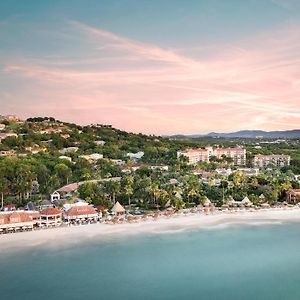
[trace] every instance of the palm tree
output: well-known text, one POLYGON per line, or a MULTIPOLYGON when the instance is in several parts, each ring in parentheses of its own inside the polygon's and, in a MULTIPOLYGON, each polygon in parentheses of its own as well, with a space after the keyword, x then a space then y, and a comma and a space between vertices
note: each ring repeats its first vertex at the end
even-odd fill
POLYGON ((116 196, 119 194, 120 190, 120 183, 117 181, 113 180, 109 180, 104 183, 103 188, 105 193, 109 194, 110 198, 114 205, 116 202, 116 196))
POLYGON ((128 203, 130 209, 131 203, 131 197, 133 194, 133 189, 132 185, 128 184, 126 185, 125 185, 124 189, 124 193, 128 198, 128 203))
POLYGON ((161 191, 158 185, 159 184, 153 183, 152 183, 150 187, 150 189, 153 195, 153 202, 154 206, 156 204, 157 206, 158 202, 157 204, 157 199, 158 199, 161 193, 161 191))

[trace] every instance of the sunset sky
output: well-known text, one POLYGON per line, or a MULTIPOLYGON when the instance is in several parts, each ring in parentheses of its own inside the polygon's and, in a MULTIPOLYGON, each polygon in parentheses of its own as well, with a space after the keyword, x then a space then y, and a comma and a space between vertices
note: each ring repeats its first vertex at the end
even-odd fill
POLYGON ((160 134, 187 134, 236 131, 246 129, 278 130, 300 128, 300 0, 118 0, 0 0, 0 114, 16 114, 23 118, 31 116, 52 116, 62 120, 81 124, 100 123, 109 124, 128 131, 160 134))

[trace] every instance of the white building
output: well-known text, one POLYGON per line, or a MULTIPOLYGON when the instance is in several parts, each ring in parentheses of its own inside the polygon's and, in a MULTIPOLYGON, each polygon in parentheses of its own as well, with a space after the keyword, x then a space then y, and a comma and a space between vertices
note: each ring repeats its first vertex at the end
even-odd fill
POLYGON ((126 156, 127 156, 131 159, 133 160, 137 160, 141 159, 144 155, 144 152, 142 151, 140 151, 136 153, 127 153, 126 156))
POLYGON ((104 146, 106 142, 102 140, 98 140, 94 142, 97 146, 101 145, 99 146, 104 146))
POLYGON ((254 166, 260 168, 277 167, 281 168, 290 165, 290 161, 291 159, 289 155, 256 155, 254 158, 254 166))
POLYGON ((72 152, 77 152, 79 148, 77 147, 66 147, 68 148, 64 148, 58 151, 62 154, 64 154, 72 152))
POLYGON ((81 155, 78 157, 83 158, 89 161, 95 161, 99 160, 103 158, 103 154, 95 153, 87 155, 81 155))

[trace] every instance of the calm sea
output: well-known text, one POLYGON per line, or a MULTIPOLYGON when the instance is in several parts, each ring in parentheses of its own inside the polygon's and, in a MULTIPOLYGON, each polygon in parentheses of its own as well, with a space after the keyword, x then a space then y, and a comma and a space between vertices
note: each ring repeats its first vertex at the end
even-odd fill
POLYGON ((254 299, 295 299, 300 300, 300 223, 293 224, 245 225, 182 232, 134 236, 105 240, 93 241, 66 246, 51 244, 47 248, 43 247, 10 253, 0 253, 0 300, 20 299, 24 300, 77 299, 123 299, 127 300, 166 299, 237 299, 241 300, 254 299))

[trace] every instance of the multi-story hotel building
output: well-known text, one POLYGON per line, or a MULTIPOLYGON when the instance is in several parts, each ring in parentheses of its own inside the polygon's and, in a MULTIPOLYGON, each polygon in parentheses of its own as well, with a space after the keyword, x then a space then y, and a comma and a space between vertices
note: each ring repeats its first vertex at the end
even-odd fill
POLYGON ((246 161, 246 150, 243 148, 217 148, 207 147, 204 149, 201 148, 197 149, 192 149, 190 148, 182 151, 178 151, 177 153, 177 157, 184 156, 188 158, 189 164, 195 164, 199 162, 209 162, 211 157, 213 156, 218 158, 219 159, 226 157, 232 158, 234 164, 237 165, 245 165, 246 161))
POLYGON ((274 167, 279 167, 279 168, 290 165, 290 161, 291 159, 289 155, 256 155, 254 158, 254 166, 259 168, 274 167))

